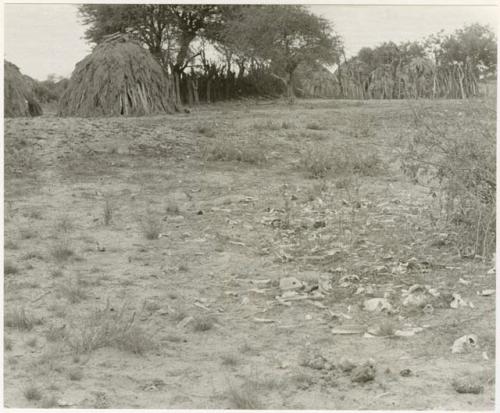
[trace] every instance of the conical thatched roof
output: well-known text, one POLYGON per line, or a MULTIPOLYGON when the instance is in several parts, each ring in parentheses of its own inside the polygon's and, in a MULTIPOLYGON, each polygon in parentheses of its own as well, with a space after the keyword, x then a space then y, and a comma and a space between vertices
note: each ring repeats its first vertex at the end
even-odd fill
POLYGON ((26 79, 21 73, 18 67, 8 61, 4 61, 4 117, 21 117, 38 116, 42 114, 42 110, 40 105, 36 100, 32 91, 32 87, 26 79))
POLYGON ((93 52, 77 64, 68 85, 59 102, 59 114, 63 116, 80 116, 84 117, 101 116, 136 116, 163 113, 169 113, 174 111, 173 91, 168 78, 159 64, 148 51, 128 35, 115 35, 109 37, 95 48, 93 52))

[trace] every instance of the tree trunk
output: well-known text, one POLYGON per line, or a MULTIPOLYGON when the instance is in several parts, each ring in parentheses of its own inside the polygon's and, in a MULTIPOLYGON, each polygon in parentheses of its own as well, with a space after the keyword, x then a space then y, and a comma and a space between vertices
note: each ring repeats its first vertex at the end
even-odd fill
POLYGON ((294 77, 294 71, 292 71, 288 73, 287 86, 287 96, 289 104, 294 104, 295 100, 294 87, 293 83, 294 77))

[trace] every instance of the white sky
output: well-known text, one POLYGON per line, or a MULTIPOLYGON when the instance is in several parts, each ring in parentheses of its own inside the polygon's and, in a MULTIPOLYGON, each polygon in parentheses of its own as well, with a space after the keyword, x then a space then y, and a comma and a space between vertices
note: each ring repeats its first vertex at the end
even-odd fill
MULTIPOLYGON (((90 47, 83 39, 84 28, 79 21, 75 4, 5 4, 4 54, 6 59, 19 66, 22 72, 36 79, 43 80, 51 73, 64 76, 70 75, 76 63, 89 53, 90 47)), ((385 41, 396 41, 418 40, 442 29, 450 32, 468 23, 478 22, 482 24, 488 24, 496 31, 498 27, 498 8, 490 6, 377 6, 318 5, 310 7, 313 12, 333 21, 336 31, 342 35, 348 55, 356 54, 361 47, 368 46, 372 47, 385 41)))

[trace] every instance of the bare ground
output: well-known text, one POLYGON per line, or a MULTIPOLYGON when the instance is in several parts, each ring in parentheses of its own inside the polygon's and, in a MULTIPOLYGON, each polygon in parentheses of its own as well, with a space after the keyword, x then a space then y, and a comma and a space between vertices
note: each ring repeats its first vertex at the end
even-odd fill
MULTIPOLYGON (((381 409, 493 410, 494 406, 495 336, 495 296, 479 296, 475 292, 496 287, 491 261, 461 259, 453 245, 447 244, 431 216, 438 208, 428 189, 412 182, 400 173, 397 146, 411 131, 411 114, 405 102, 300 101, 297 105, 240 103, 215 105, 189 114, 133 119, 59 119, 51 116, 5 121, 5 289, 4 398, 6 407, 145 408, 381 409), (321 163, 320 153, 340 154, 345 148, 357 154, 375 154, 384 164, 357 174, 333 167, 324 178, 314 179, 304 165, 321 163), (403 306, 402 291, 415 284, 428 285, 441 293, 432 303, 434 312, 403 306), (307 284, 309 299, 280 302, 279 279, 292 276, 307 284), (364 383, 352 382, 353 374, 339 367, 345 357, 358 366, 368 361, 375 367, 375 378, 364 383), (452 342, 466 334, 477 334, 477 346, 464 354, 451 354, 452 342), (364 300, 385 296, 393 306, 393 312, 368 312, 363 307, 364 300), (464 378, 480 388, 479 394, 458 394, 451 382, 464 378), (388 337, 367 337, 364 333, 381 324, 390 332, 388 337), (452 293, 458 293, 469 305, 454 309, 449 306, 452 293), (393 331, 422 327, 414 336, 397 337, 393 331), (335 328, 359 333, 334 335, 335 328), (312 369, 312 358, 323 362, 312 369), (326 281, 328 288, 315 289, 326 281)), ((425 102, 438 113, 454 116, 462 111, 462 102, 425 102)))

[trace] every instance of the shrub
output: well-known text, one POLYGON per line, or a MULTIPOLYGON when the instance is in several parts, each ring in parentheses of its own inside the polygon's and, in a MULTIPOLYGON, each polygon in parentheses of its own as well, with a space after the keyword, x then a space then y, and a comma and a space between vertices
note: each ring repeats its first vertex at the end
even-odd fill
POLYGON ((401 165, 403 172, 415 181, 430 187, 432 196, 440 201, 438 215, 435 224, 441 226, 441 230, 454 233, 454 243, 463 257, 472 257, 476 255, 486 257, 494 251, 496 235, 496 154, 495 111, 478 103, 474 108, 466 106, 463 112, 444 116, 421 107, 413 108, 414 131, 407 144, 402 146, 401 157, 401 165))

